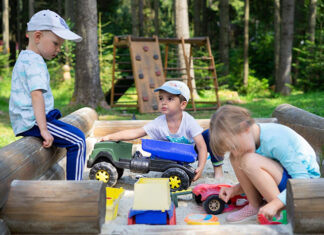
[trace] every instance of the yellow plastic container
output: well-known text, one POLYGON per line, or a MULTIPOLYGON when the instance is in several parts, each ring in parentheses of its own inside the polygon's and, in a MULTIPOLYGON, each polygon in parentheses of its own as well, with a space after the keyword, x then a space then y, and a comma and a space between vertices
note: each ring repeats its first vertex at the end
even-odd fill
POLYGON ((121 186, 121 188, 118 188, 106 187, 106 216, 105 220, 108 221, 115 219, 117 215, 118 211, 119 201, 122 196, 124 192, 124 190, 121 186))
POLYGON ((134 190, 134 199, 133 210, 159 210, 163 211, 165 210, 169 210, 171 205, 170 191, 169 178, 141 178, 135 183, 134 190))

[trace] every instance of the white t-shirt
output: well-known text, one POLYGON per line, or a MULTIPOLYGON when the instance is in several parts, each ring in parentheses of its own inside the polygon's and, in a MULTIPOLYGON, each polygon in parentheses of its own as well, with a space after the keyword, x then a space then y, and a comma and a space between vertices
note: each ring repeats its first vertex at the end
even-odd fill
POLYGON ((172 142, 190 144, 194 144, 194 137, 202 133, 203 129, 191 115, 186 112, 183 112, 182 120, 179 128, 176 134, 172 134, 168 127, 166 117, 165 115, 161 115, 150 122, 143 127, 145 131, 152 139, 172 142))

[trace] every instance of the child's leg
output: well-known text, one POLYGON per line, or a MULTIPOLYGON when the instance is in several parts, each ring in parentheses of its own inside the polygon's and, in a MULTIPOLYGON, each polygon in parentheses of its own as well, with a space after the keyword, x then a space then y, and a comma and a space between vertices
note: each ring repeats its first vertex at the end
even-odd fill
POLYGON ((52 120, 51 122, 47 122, 47 126, 49 131, 53 136, 54 140, 53 144, 59 147, 66 148, 67 150, 67 163, 66 168, 67 180, 82 180, 83 169, 85 164, 86 154, 86 148, 85 137, 82 131, 75 127, 71 125, 58 120, 52 120))
MULTIPOLYGON (((243 178, 247 178, 247 181, 251 183, 253 186, 262 196, 268 203, 278 196, 279 192, 278 186, 282 178, 283 173, 283 169, 281 165, 277 162, 269 158, 260 155, 255 153, 250 153, 244 155, 241 159, 241 164, 240 164, 243 174, 243 178)), ((248 191, 250 189, 247 187, 248 191)))
POLYGON ((206 129, 202 134, 205 141, 207 147, 207 151, 209 152, 214 169, 214 176, 217 180, 217 178, 221 178, 223 176, 223 172, 222 167, 224 158, 220 156, 215 156, 211 150, 209 142, 209 129, 206 129))
MULTIPOLYGON (((50 133, 53 135, 54 139, 53 145, 67 149, 67 164, 66 168, 67 174, 67 180, 81 180, 82 178, 83 169, 85 162, 86 152, 85 137, 82 131, 75 127, 61 121, 57 120, 53 117, 47 117, 47 127, 50 133)), ((32 136, 42 138, 38 126, 35 126, 29 130, 19 135, 23 136, 32 136)))

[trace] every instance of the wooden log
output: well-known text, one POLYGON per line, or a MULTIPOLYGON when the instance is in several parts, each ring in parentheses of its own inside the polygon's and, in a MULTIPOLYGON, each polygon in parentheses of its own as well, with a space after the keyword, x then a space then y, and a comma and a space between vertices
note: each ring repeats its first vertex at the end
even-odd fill
POLYGON ((287 187, 287 209, 288 219, 292 226, 294 233, 324 233, 324 178, 319 178, 317 179, 289 179, 287 187))
MULTIPOLYGON (((53 147, 47 149, 42 147, 42 142, 40 139, 32 137, 24 137, 0 149, 0 208, 4 205, 11 182, 15 179, 28 180, 37 179, 50 169, 52 166, 65 156, 65 149, 53 147)), ((61 119, 63 121, 77 127, 82 130, 87 137, 91 133, 95 122, 98 118, 97 113, 92 108, 82 108, 61 119)))
POLYGON ((101 232, 101 227, 105 220, 106 202, 106 195, 104 183, 99 181, 52 181, 14 180, 11 185, 8 200, 1 212, 1 216, 6 222, 9 228, 12 233, 25 234, 31 233, 36 234, 97 234, 101 232))
MULTIPOLYGON (((93 135, 95 137, 100 137, 120 131, 128 129, 139 128, 153 120, 120 120, 118 121, 96 121, 94 126, 93 135)), ((210 124, 210 119, 196 119, 199 125, 204 129, 208 129, 210 124)), ((276 118, 255 118, 256 122, 277 122, 276 118)), ((140 140, 133 140, 135 141, 130 141, 130 142, 138 144, 140 143, 140 140)))
MULTIPOLYGON (((324 118, 306 111, 293 106, 288 104, 282 104, 276 108, 272 115, 272 116, 277 118, 279 123, 283 124, 290 127, 306 139, 314 149, 318 157, 318 161, 320 165, 324 164, 323 160, 318 156, 323 156, 324 146, 324 118)), ((321 174, 324 174, 324 170, 322 166, 322 170, 321 174)))

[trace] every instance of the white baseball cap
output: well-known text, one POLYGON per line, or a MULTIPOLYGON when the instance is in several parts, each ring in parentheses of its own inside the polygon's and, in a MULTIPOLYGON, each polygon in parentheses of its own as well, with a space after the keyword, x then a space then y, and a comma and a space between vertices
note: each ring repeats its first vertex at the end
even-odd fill
POLYGON ((36 13, 32 16, 30 20, 27 24, 27 31, 45 30, 49 30, 61 38, 67 40, 75 41, 76 42, 80 42, 83 38, 76 34, 71 31, 70 30, 64 19, 62 18, 56 13, 52 11, 48 10, 43 10, 36 13))
POLYGON ((160 90, 163 90, 167 92, 172 94, 179 95, 181 94, 187 100, 185 101, 189 101, 190 95, 190 91, 188 87, 184 82, 178 81, 172 81, 174 80, 166 82, 160 87, 155 89, 154 92, 156 92, 160 90))

